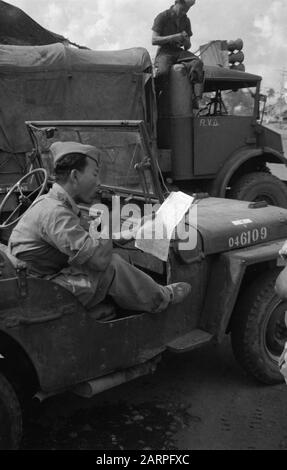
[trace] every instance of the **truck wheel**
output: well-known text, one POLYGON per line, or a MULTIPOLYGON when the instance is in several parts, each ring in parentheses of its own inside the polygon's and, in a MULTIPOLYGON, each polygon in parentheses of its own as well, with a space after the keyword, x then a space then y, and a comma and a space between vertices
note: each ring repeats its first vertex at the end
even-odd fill
POLYGON ((269 205, 273 205, 285 208, 287 208, 287 187, 280 179, 268 173, 260 172, 254 172, 242 176, 234 185, 231 189, 229 197, 235 199, 255 202, 265 200, 269 205))
POLYGON ((0 373, 0 450, 15 450, 19 448, 22 434, 22 416, 20 404, 14 389, 5 377, 5 376, 0 373))
POLYGON ((284 348, 285 341, 287 341, 287 328, 285 322, 285 312, 287 309, 287 302, 281 301, 274 291, 275 282, 279 273, 278 269, 259 277, 254 283, 253 282, 243 294, 239 300, 233 315, 231 323, 231 339, 233 351, 236 358, 245 371, 261 382, 267 384, 275 384, 283 382, 283 377, 279 370, 278 360, 284 348))

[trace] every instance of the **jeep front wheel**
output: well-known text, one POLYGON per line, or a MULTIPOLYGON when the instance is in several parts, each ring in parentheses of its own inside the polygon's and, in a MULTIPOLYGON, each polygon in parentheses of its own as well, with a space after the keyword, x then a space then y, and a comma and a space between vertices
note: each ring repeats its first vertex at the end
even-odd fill
POLYGON ((239 300, 231 322, 231 338, 233 351, 236 358, 242 367, 251 375, 261 382, 267 384, 275 384, 283 382, 283 377, 279 371, 278 360, 284 348, 285 341, 287 340, 287 330, 285 322, 285 312, 287 309, 287 302, 281 301, 274 291, 274 284, 279 273, 277 269, 260 277, 247 289, 239 300))
POLYGON ((254 172, 242 176, 239 180, 235 182, 230 191, 229 198, 254 202, 265 200, 269 205, 273 205, 285 208, 287 208, 287 187, 280 179, 268 173, 260 172, 254 172))
POLYGON ((0 372, 0 450, 15 450, 19 448, 22 432, 22 418, 21 407, 18 399, 13 387, 4 376, 0 372))

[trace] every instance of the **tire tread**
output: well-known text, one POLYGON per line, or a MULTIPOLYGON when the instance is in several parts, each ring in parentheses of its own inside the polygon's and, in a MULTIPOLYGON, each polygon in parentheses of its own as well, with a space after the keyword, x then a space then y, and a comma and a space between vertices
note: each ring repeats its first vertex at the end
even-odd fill
POLYGON ((22 432, 22 413, 21 406, 18 399, 13 387, 2 373, 0 371, 0 393, 7 408, 9 413, 13 417, 12 430, 10 438, 11 443, 11 447, 6 450, 15 450, 19 448, 22 432))
POLYGON ((256 346, 254 343, 254 329, 258 320, 258 312, 270 301, 270 297, 274 292, 274 285, 278 272, 277 271, 260 276, 243 294, 237 305, 232 321, 231 328, 231 339, 233 351, 236 358, 239 363, 246 371, 250 375, 251 375, 261 382, 267 384, 275 384, 284 382, 278 366, 278 372, 267 367, 263 360, 258 359, 259 350, 254 352, 256 346))
POLYGON ((281 203, 276 205, 287 208, 287 187, 280 179, 273 175, 267 172, 261 172, 257 171, 259 172, 254 172, 243 175, 234 185, 231 189, 229 197, 235 199, 240 199, 242 198, 241 194, 247 192, 248 189, 255 186, 259 182, 273 183, 276 188, 278 195, 278 199, 281 199, 281 203), (278 194, 280 190, 280 195, 278 194))

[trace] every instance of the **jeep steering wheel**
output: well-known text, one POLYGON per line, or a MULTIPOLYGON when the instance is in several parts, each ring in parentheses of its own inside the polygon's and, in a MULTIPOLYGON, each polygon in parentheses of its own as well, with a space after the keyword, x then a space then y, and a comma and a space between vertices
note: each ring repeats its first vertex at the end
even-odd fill
POLYGON ((48 175, 46 170, 42 168, 38 168, 29 172, 10 188, 9 192, 7 193, 0 206, 0 217, 5 211, 4 209, 6 205, 8 200, 13 196, 15 192, 19 193, 18 204, 11 214, 0 225, 0 229, 5 229, 10 227, 17 223, 23 215, 26 209, 31 205, 34 200, 32 199, 34 195, 38 194, 36 199, 42 195, 44 191, 48 181, 48 175), (26 196, 23 192, 25 190, 20 186, 27 180, 28 185, 30 183, 29 178, 33 181, 36 174, 40 174, 44 178, 44 182, 40 183, 38 187, 26 196), (13 220, 13 217, 18 213, 16 212, 22 209, 24 209, 20 216, 13 220))

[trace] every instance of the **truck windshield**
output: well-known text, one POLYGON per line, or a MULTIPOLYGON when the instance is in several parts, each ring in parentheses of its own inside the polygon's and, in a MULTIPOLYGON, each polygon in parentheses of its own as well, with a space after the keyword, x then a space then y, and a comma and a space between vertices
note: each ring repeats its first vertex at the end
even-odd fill
MULTIPOLYGON (((243 88, 245 89, 231 90, 218 90, 215 92, 206 93, 204 94, 201 106, 205 111, 206 115, 220 115, 243 116, 252 116, 254 112, 255 100, 256 92, 256 88, 243 88)), ((203 111, 199 113, 203 116, 203 111)))

